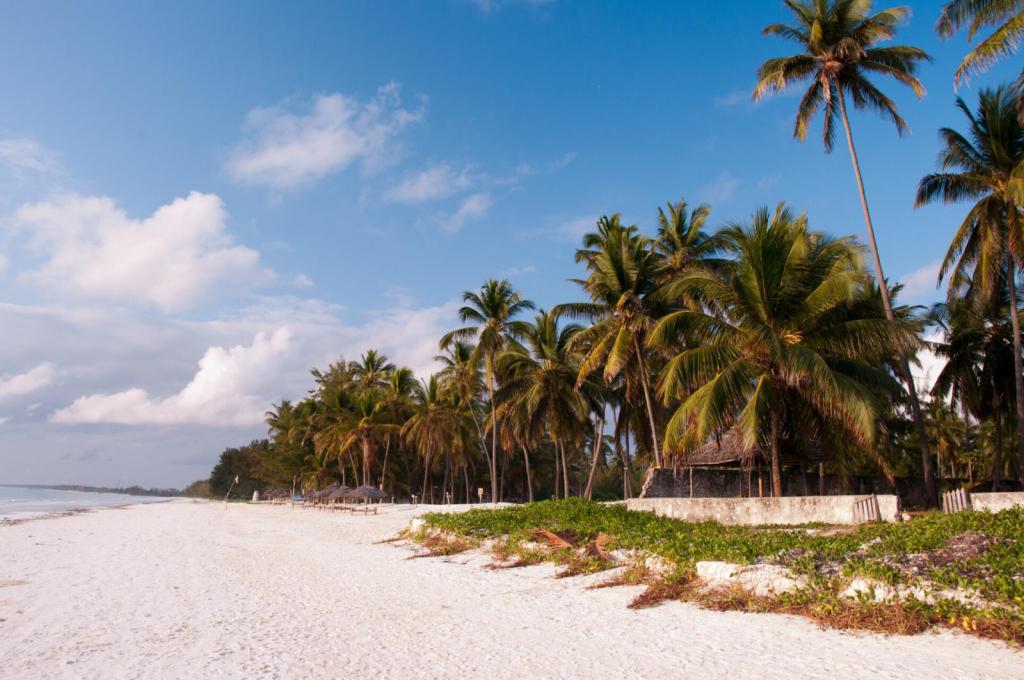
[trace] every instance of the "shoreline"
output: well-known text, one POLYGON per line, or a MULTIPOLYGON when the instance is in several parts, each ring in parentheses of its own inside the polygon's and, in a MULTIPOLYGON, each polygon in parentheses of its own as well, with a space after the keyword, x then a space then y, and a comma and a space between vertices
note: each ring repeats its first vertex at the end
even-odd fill
POLYGON ((417 559, 409 549, 386 543, 419 514, 460 510, 450 506, 388 506, 378 515, 317 512, 298 508, 176 499, 167 503, 130 505, 119 512, 84 512, 52 522, 32 522, 0 527, 4 550, 0 556, 0 654, 11 677, 119 677, 199 675, 225 677, 335 677, 351 673, 389 677, 570 677, 606 675, 614 677, 824 677, 1011 677, 1019 672, 1024 655, 1006 645, 948 632, 901 638, 822 630, 806 620, 787 615, 712 612, 674 601, 645 611, 626 609, 640 586, 588 590, 586 586, 608 574, 557 579, 551 564, 500 571, 486 570, 487 555, 473 554, 417 559))

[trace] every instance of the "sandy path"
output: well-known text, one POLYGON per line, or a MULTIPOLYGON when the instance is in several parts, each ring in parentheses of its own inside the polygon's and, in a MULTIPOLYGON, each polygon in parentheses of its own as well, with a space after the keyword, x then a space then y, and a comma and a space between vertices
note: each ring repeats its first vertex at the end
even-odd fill
POLYGON ((185 502, 98 511, 0 528, 0 677, 37 678, 273 677, 508 678, 516 677, 704 678, 1003 678, 1024 677, 1024 655, 1003 645, 949 633, 892 638, 825 631, 794 617, 710 612, 676 602, 641 612, 625 608, 636 588, 585 591, 586 578, 552 580, 553 567, 543 566, 496 572, 482 570, 481 556, 410 560, 406 550, 375 542, 404 526, 413 513, 408 506, 374 518, 279 508, 185 502))

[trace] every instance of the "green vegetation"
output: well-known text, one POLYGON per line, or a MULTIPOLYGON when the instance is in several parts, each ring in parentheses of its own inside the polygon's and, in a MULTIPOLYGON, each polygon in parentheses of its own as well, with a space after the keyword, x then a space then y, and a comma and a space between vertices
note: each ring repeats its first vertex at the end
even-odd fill
POLYGON ((854 528, 796 527, 734 527, 711 522, 691 523, 626 510, 624 506, 592 503, 577 498, 496 509, 424 515, 425 524, 414 537, 440 555, 480 545, 484 539, 497 539, 498 558, 519 557, 522 564, 548 560, 565 564, 576 574, 614 567, 613 563, 590 557, 582 565, 577 562, 580 550, 536 550, 536 529, 546 529, 581 549, 600 535, 611 537, 604 550, 626 549, 664 559, 670 568, 666 576, 645 576, 634 569, 614 582, 646 582, 676 598, 685 597, 717 607, 780 610, 808 614, 828 624, 830 618, 818 615, 830 608, 842 616, 832 623, 849 623, 851 606, 869 610, 858 615, 866 621, 892 621, 893 607, 898 607, 903 632, 914 632, 930 625, 966 624, 969 631, 1024 643, 1024 508, 992 513, 926 514, 901 524, 870 524, 854 528), (692 587, 696 562, 708 560, 739 564, 778 564, 808 578, 806 589, 767 600, 733 593, 708 594, 692 587), (936 596, 931 604, 914 600, 879 602, 844 598, 839 595, 854 577, 866 578, 883 585, 907 587, 923 586, 936 596), (978 595, 984 603, 965 604, 941 592, 948 588, 978 595), (676 588, 665 591, 664 580, 675 582, 676 588))

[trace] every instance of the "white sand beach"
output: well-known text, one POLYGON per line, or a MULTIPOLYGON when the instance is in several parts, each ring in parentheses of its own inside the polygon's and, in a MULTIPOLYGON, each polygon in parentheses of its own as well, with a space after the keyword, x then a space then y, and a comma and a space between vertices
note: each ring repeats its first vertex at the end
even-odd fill
POLYGON ((378 542, 404 527, 417 510, 409 506, 388 508, 380 516, 355 516, 268 506, 177 501, 163 504, 109 509, 0 527, 0 678, 84 678, 239 677, 536 678, 606 677, 613 678, 1024 678, 1024 653, 1002 644, 946 632, 912 637, 888 637, 821 630, 806 620, 785 616, 711 612, 677 602, 638 612, 626 608, 637 588, 584 589, 594 577, 555 579, 550 565, 490 572, 482 555, 411 559, 408 549, 378 542))

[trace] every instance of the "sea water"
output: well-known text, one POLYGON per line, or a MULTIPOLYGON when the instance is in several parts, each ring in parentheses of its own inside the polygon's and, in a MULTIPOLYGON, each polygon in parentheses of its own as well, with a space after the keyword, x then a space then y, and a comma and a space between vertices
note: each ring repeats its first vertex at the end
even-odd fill
POLYGON ((12 486, 0 486, 0 519, 19 519, 56 513, 72 510, 114 506, 116 505, 161 502, 169 500, 161 497, 127 495, 122 494, 59 490, 12 486))

